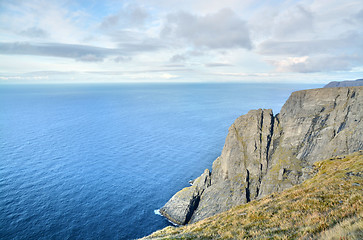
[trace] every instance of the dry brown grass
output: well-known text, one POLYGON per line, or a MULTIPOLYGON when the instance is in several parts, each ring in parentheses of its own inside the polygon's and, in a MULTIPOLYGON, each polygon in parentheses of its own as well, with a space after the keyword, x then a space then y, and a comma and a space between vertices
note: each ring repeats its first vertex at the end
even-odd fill
POLYGON ((316 176, 302 184, 280 193, 275 193, 262 199, 253 201, 247 204, 236 207, 228 211, 192 224, 181 227, 167 227, 150 235, 145 239, 362 239, 363 217, 363 151, 344 157, 339 157, 315 163, 318 172, 316 176))
POLYGON ((333 227, 329 229, 324 231, 320 234, 319 239, 324 240, 337 240, 342 239, 347 240, 345 239, 359 240, 363 239, 363 214, 362 212, 357 215, 347 219, 337 224, 333 227))

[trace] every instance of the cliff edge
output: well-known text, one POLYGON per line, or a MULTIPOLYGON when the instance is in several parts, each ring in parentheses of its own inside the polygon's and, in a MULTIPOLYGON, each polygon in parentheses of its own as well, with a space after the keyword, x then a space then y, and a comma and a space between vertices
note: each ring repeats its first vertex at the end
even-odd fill
POLYGON ((274 116, 271 109, 264 109, 252 110, 236 119, 230 128, 221 154, 213 163, 212 172, 206 171, 194 181, 193 186, 184 189, 175 194, 160 210, 161 214, 177 224, 183 224, 192 223, 227 210, 232 207, 258 199, 274 192, 280 192, 313 177, 313 164, 319 160, 345 154, 349 154, 363 149, 363 114, 361 110, 363 102, 363 87, 345 87, 343 88, 329 88, 305 90, 292 93, 278 114, 274 116))

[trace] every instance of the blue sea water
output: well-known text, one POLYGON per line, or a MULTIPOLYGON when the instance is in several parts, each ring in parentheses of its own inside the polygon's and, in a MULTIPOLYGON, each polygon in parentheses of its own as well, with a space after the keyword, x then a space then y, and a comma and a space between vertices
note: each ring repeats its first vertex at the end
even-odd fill
POLYGON ((170 224, 162 217, 154 214, 154 210, 161 208, 175 192, 188 185, 188 180, 198 177, 206 167, 210 169, 213 161, 221 152, 229 126, 237 117, 251 109, 272 108, 276 114, 293 90, 320 87, 320 85, 274 84, 112 84, 74 85, 0 85, 0 239, 133 239, 144 236, 170 224))

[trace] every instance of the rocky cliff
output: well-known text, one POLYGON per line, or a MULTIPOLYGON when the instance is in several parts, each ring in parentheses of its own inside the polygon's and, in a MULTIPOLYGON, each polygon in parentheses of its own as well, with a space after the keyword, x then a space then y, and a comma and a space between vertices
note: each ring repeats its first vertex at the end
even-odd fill
POLYGON ((329 82, 326 86, 325 84, 324 88, 341 87, 346 87, 359 86, 363 86, 363 79, 356 79, 358 80, 353 80, 339 81, 335 81, 329 82))
POLYGON ((313 170, 312 165, 318 160, 344 154, 348 154, 363 149, 363 114, 361 110, 363 105, 363 87, 348 87, 344 88, 330 88, 306 90, 292 93, 278 115, 273 115, 272 110, 266 109, 253 110, 235 120, 230 128, 221 155, 214 161, 211 173, 207 170, 198 178, 194 181, 193 186, 184 189, 175 194, 160 210, 161 214, 177 224, 184 224, 194 222, 227 210, 234 206, 239 205, 275 192, 284 190, 305 180, 311 178, 313 170))
POLYGON ((224 212, 197 222, 178 227, 169 226, 146 237, 142 240, 151 239, 225 239, 304 239, 321 240, 344 239, 363 239, 363 151, 359 151, 352 154, 322 160, 314 163, 314 176, 300 184, 276 194, 271 194, 262 198, 232 208, 224 212))

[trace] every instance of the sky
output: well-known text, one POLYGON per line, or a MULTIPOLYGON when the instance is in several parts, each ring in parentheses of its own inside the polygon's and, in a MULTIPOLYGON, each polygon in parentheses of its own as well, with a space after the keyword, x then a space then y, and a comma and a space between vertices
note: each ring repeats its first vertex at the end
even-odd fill
POLYGON ((335 80, 351 80, 363 77, 363 0, 344 1, 338 0, 265 0, 136 0, 132 1, 126 0, 0 0, 0 83, 70 83, 95 82, 214 82, 323 83, 335 80))

